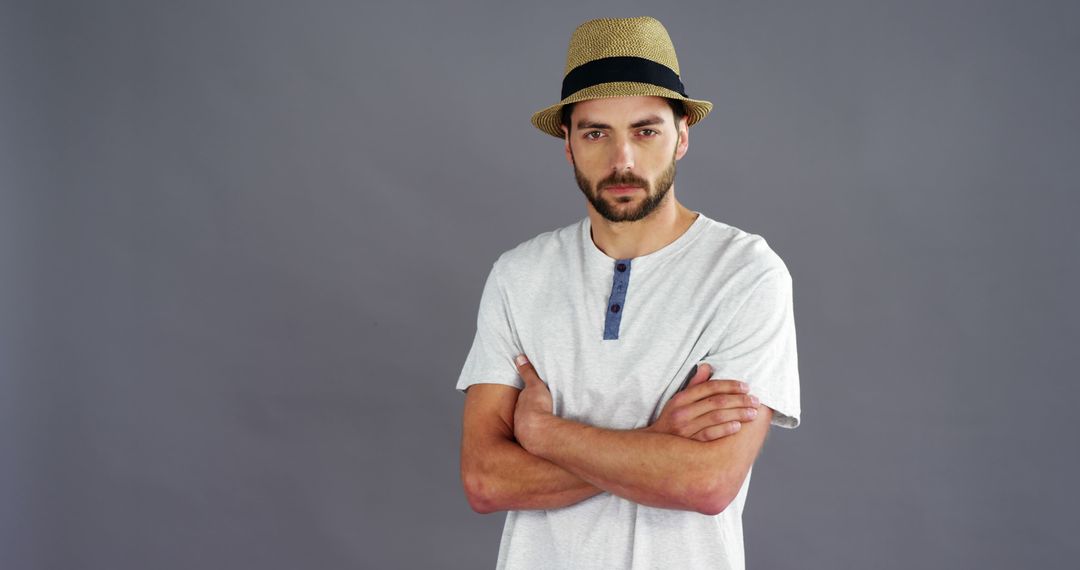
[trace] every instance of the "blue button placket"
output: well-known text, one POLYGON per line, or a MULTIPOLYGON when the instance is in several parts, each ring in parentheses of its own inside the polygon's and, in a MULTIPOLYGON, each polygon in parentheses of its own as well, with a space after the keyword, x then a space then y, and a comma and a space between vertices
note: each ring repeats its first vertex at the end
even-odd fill
POLYGON ((631 266, 631 259, 618 259, 614 264, 612 288, 605 311, 604 340, 618 340, 621 319, 625 309, 624 304, 630 276, 631 266))

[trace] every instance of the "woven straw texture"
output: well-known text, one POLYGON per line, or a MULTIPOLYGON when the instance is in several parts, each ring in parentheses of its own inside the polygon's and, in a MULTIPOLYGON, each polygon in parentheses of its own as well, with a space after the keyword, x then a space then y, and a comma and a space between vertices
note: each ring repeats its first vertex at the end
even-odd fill
MULTIPOLYGON (((673 44, 667 31, 659 21, 650 17, 606 18, 586 21, 576 28, 570 39, 564 77, 578 66, 600 58, 623 56, 639 57, 651 60, 666 66, 679 75, 680 70, 673 44)), ((687 124, 692 125, 704 118, 712 110, 712 102, 690 99, 668 89, 650 84, 635 82, 611 82, 594 85, 575 92, 558 103, 537 112, 531 118, 532 124, 545 133, 561 139, 563 135, 560 125, 561 110, 564 105, 590 99, 637 95, 666 97, 683 101, 687 111, 687 124)))
POLYGON ((607 57, 626 56, 642 57, 663 64, 679 74, 680 70, 673 44, 667 31, 659 21, 651 17, 622 18, 614 18, 590 20, 577 27, 572 35, 569 46, 564 76, 576 67, 593 60, 607 57))

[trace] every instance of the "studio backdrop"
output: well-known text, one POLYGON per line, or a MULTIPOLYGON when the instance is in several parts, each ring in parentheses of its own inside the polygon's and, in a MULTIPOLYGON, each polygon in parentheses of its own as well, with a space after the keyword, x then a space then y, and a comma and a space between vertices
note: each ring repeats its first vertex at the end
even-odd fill
POLYGON ((483 282, 497 255, 534 236, 582 219, 586 207, 559 142, 530 126, 530 113, 557 101, 568 39, 575 26, 590 17, 651 15, 664 23, 675 42, 688 94, 716 104, 709 118, 691 128, 689 153, 678 165, 676 196, 691 209, 765 238, 792 273, 803 414, 798 430, 772 429, 755 467, 744 519, 749 568, 1068 568, 1077 558, 1076 433, 1079 247, 1075 225, 1080 187, 1080 10, 1074 2, 939 1, 451 2, 74 2, 13 0, 0 10, 0 567, 43 569, 492 568, 505 514, 476 514, 467 504, 458 471, 463 395, 453 388, 472 340, 483 282))

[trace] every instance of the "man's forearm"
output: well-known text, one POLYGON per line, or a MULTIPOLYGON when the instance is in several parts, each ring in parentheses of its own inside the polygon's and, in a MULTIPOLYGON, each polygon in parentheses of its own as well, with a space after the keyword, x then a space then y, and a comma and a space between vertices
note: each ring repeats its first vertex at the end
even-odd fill
POLYGON ((554 416, 547 416, 539 429, 544 434, 530 452, 561 467, 594 486, 634 502, 655 507, 699 511, 712 501, 714 471, 703 443, 669 434, 648 432, 643 430, 613 430, 600 428, 554 416))
POLYGON ((478 470, 480 474, 475 480, 476 494, 483 498, 480 508, 484 512, 511 510, 553 509, 575 504, 603 491, 552 462, 529 453, 516 442, 500 438, 486 447, 478 470))

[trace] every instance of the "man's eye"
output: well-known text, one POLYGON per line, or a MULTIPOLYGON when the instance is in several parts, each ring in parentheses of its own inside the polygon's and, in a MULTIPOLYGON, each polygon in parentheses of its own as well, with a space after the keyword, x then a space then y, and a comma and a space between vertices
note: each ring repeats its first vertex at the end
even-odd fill
POLYGON ((658 132, 652 129, 643 129, 639 132, 647 136, 653 136, 657 134, 658 134, 658 132))
POLYGON ((585 138, 592 140, 596 140, 601 134, 602 136, 602 132, 598 131, 592 131, 585 134, 585 138), (598 136, 593 136, 593 135, 597 135, 598 136))

